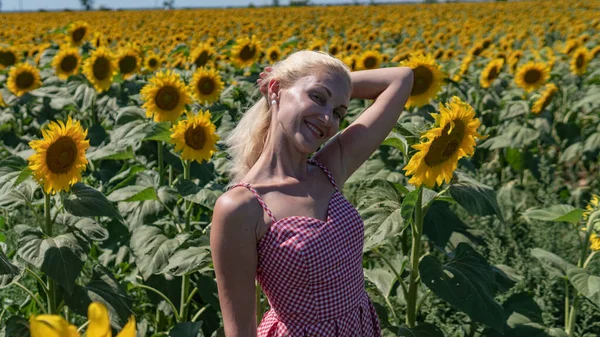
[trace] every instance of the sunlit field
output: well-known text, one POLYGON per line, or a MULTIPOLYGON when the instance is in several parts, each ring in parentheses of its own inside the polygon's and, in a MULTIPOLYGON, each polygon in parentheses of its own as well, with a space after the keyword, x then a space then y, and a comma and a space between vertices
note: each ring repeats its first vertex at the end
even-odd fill
MULTIPOLYGON (((342 60, 353 71, 400 66, 412 67, 415 85, 396 125, 382 145, 345 184, 342 194, 358 209, 365 224, 363 265, 366 288, 378 314, 384 336, 529 337, 600 336, 600 24, 600 0, 346 6, 324 6, 178 10, 2 13, 0 22, 0 336, 63 337, 224 336, 209 239, 213 207, 229 181, 226 173, 229 157, 223 141, 249 107, 262 96, 255 85, 261 71, 295 51, 306 49, 326 52, 342 60)), ((351 124, 373 101, 353 98, 340 130, 351 124)), ((257 284, 257 323, 270 306, 257 284)))

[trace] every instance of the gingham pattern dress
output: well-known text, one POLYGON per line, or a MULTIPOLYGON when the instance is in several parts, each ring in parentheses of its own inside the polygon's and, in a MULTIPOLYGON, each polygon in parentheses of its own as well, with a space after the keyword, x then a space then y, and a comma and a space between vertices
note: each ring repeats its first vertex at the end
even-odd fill
POLYGON ((364 224, 358 212, 348 200, 339 191, 331 174, 324 165, 314 159, 308 161, 322 168, 335 188, 335 192, 329 203, 326 221, 304 216, 291 216, 277 220, 255 189, 249 183, 239 183, 231 187, 244 186, 253 193, 272 221, 268 231, 257 243, 258 261, 256 279, 269 300, 270 308, 263 317, 258 327, 258 337, 303 337, 308 336, 331 337, 335 336, 354 337, 381 336, 379 321, 374 308, 364 288, 364 277, 362 267, 362 255, 364 231, 364 224))

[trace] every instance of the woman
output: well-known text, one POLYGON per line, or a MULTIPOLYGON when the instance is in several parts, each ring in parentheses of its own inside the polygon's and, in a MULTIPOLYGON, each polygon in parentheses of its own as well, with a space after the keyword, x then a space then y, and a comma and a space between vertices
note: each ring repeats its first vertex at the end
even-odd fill
POLYGON ((363 223, 357 211, 339 191, 343 184, 368 158, 392 130, 411 92, 413 81, 412 69, 402 67, 350 72, 346 65, 326 53, 311 51, 300 51, 266 69, 258 82, 264 96, 247 112, 225 141, 232 159, 230 163, 231 186, 216 202, 212 220, 210 240, 226 337, 307 336, 381 336, 379 321, 364 288, 364 278, 362 269, 363 223), (348 127, 338 134, 340 121, 344 118, 350 98, 374 99, 373 103, 348 127), (257 330, 255 278, 269 300, 270 310, 265 313, 257 330), (308 159, 324 143, 320 150, 308 159))

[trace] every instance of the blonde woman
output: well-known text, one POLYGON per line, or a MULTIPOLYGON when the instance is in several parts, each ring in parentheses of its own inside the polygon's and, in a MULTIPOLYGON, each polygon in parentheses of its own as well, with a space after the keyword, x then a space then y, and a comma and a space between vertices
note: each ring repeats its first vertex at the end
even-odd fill
POLYGON ((362 266, 363 223, 358 212, 339 191, 344 183, 368 158, 379 146, 394 126, 411 92, 413 81, 412 69, 401 67, 351 72, 343 62, 323 52, 299 51, 276 63, 260 75, 259 86, 264 96, 247 112, 225 140, 232 158, 230 167, 231 183, 228 190, 216 202, 212 220, 210 240, 226 337, 381 336, 379 320, 365 290, 362 266), (373 99, 373 103, 350 126, 339 132, 340 121, 344 118, 351 98, 373 99), (255 279, 259 284, 271 304, 257 328, 255 279))

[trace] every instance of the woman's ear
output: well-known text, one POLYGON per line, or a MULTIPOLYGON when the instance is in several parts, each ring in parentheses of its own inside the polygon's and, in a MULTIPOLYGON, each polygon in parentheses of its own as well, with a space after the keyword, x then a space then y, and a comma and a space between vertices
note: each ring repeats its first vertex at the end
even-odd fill
POLYGON ((275 95, 277 97, 279 97, 280 85, 280 81, 277 79, 270 79, 268 85, 268 94, 267 98, 269 99, 273 99, 273 95, 275 95))

